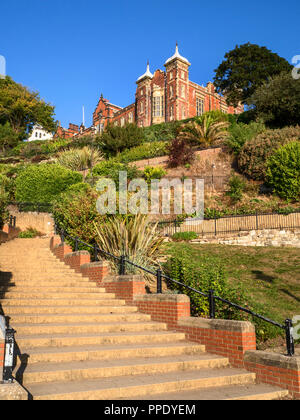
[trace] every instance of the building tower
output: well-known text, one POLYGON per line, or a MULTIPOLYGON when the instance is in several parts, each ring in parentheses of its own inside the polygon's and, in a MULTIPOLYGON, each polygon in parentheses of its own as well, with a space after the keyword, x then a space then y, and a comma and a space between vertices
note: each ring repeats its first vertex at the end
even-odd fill
POLYGON ((189 117, 189 72, 190 62, 179 53, 178 44, 176 44, 175 54, 167 60, 164 65, 166 69, 166 117, 166 121, 181 120, 189 117))
POLYGON ((151 83, 154 75, 150 71, 149 60, 147 64, 147 69, 145 73, 137 79, 136 102, 136 122, 138 126, 146 127, 151 125, 151 107, 152 109, 151 100, 151 83))

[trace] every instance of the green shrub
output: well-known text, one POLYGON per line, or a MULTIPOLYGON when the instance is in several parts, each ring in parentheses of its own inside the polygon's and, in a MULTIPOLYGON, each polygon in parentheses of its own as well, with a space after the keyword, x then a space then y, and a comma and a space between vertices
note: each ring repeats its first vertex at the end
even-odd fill
POLYGON ((102 135, 100 140, 102 149, 104 153, 108 156, 114 156, 119 153, 127 149, 140 145, 144 140, 144 134, 143 129, 139 127, 134 124, 128 124, 123 127, 112 125, 108 125, 102 135))
POLYGON ((182 139, 175 137, 171 143, 168 149, 168 153, 169 157, 168 162, 168 167, 172 168, 180 166, 184 166, 188 164, 191 164, 194 159, 194 151, 193 147, 190 142, 189 142, 184 139, 182 139))
POLYGON ((115 183, 118 190, 119 184, 119 172, 123 171, 127 172, 127 177, 129 181, 133 179, 142 177, 142 172, 137 169, 136 166, 124 164, 113 159, 109 159, 111 160, 101 162, 94 167, 92 171, 92 176, 94 177, 111 178, 115 183))
POLYGON ((147 142, 168 142, 172 140, 176 137, 176 134, 178 129, 182 123, 182 122, 178 121, 174 121, 172 122, 158 124, 147 127, 144 128, 144 134, 146 143, 147 142))
POLYGON ((294 141, 296 142, 291 142, 286 145, 279 148, 275 154, 271 156, 267 164, 267 182, 281 198, 289 200, 299 200, 300 196, 300 141, 294 141))
POLYGON ((117 160, 123 163, 130 162, 158 157, 166 155, 168 150, 168 142, 156 142, 150 143, 148 142, 136 147, 129 149, 125 150, 116 157, 117 160))
POLYGON ((229 181, 229 187, 230 187, 229 191, 227 191, 226 195, 228 195, 231 199, 233 203, 234 204, 241 200, 243 196, 243 192, 244 192, 246 186, 245 182, 241 177, 236 175, 232 175, 229 181))
POLYGON ((252 122, 248 124, 238 123, 232 124, 229 128, 229 132, 230 134, 228 139, 226 142, 227 145, 237 156, 245 143, 265 131, 265 125, 262 123, 252 122))
POLYGON ((19 175, 16 180, 16 201, 21 202, 34 202, 49 203, 56 199, 58 195, 67 190, 71 185, 76 184, 82 181, 82 175, 56 164, 51 165, 45 164, 39 165, 30 165, 23 171, 19 175))
POLYGON ((92 188, 91 187, 88 183, 82 182, 71 185, 68 189, 67 192, 74 193, 79 193, 83 192, 83 193, 88 191, 92 188))
MULTIPOLYGON (((53 213, 55 221, 59 227, 64 229, 70 235, 74 237, 78 237, 83 241, 89 244, 95 244, 95 231, 94 222, 101 224, 104 217, 99 214, 96 207, 96 203, 99 195, 92 189, 88 189, 87 191, 82 191, 76 192, 72 191, 68 191, 60 195, 53 205, 53 213)), ((80 245, 80 249, 86 249, 90 251, 91 250, 80 245)), ((69 243, 74 246, 73 242, 69 243)))
POLYGON ((194 232, 176 232, 172 237, 173 240, 176 241, 188 241, 193 240, 198 238, 198 234, 194 232))
MULTIPOLYGON (((226 273, 223 265, 217 260, 213 258, 203 258, 200 264, 196 264, 185 257, 171 257, 167 263, 166 267, 169 277, 201 292, 206 293, 210 290, 214 290, 215 294, 220 297, 234 302, 238 304, 245 301, 243 292, 239 289, 234 289, 229 286, 226 273)), ((209 305, 208 298, 174 283, 170 281, 168 285, 173 289, 189 296, 191 300, 191 309, 193 315, 207 317, 209 314, 209 305)), ((222 319, 242 319, 243 315, 227 305, 216 304, 216 317, 222 319)))
POLYGON ((256 180, 265 180, 268 159, 283 145, 296 140, 300 140, 300 126, 295 127, 287 127, 282 129, 268 130, 260 134, 251 140, 246 142, 242 148, 238 158, 238 164, 241 171, 247 176, 256 180))
POLYGON ((9 215, 7 208, 9 200, 8 199, 8 195, 0 185, 0 229, 1 231, 3 227, 6 222, 7 222, 9 215))
POLYGON ((144 177, 148 183, 151 183, 151 180, 159 180, 165 176, 166 175, 166 171, 163 168, 159 167, 154 167, 150 166, 145 168, 143 173, 144 177))
POLYGON ((41 233, 35 229, 33 228, 28 228, 27 230, 19 233, 18 237, 24 239, 34 238, 38 236, 41 236, 41 233))

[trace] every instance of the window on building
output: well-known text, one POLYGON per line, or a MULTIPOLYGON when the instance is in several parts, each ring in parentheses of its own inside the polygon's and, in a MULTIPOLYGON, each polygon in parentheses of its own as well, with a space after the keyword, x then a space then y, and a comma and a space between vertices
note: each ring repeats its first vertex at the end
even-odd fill
POLYGON ((173 120, 174 116, 174 105, 172 105, 171 104, 169 113, 170 119, 171 120, 173 120))
POLYGON ((174 97, 173 96, 173 87, 171 84, 169 94, 170 98, 174 97))
POLYGON ((158 96, 153 98, 153 117, 159 117, 163 116, 163 98, 162 96, 158 96))
POLYGON ((183 70, 181 73, 181 78, 184 79, 185 79, 185 74, 183 70))
POLYGON ((140 104, 140 112, 143 113, 144 111, 144 104, 142 101, 140 104))
POLYGON ((140 94, 142 97, 144 93, 143 88, 142 90, 141 88, 140 94))
POLYGON ((181 86, 181 97, 184 98, 185 98, 185 86, 181 86))
POLYGON ((121 126, 122 128, 125 124, 125 120, 123 116, 121 119, 121 126))
POLYGON ((182 119, 186 118, 186 111, 185 106, 182 106, 182 119))
POLYGON ((203 115, 204 111, 204 100, 201 98, 196 98, 196 104, 197 112, 197 116, 203 115))
POLYGON ((173 72, 170 72, 170 77, 169 77, 171 81, 173 78, 173 72))
POLYGON ((129 123, 132 123, 133 121, 133 113, 131 112, 130 111, 128 119, 129 123))

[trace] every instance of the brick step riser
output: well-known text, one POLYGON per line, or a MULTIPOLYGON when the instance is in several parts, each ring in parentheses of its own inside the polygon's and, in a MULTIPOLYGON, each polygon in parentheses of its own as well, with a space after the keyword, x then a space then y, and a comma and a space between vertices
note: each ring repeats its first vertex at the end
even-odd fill
POLYGON ((195 355, 203 354, 205 351, 205 347, 200 345, 192 344, 189 346, 163 346, 151 348, 124 349, 119 348, 107 350, 104 349, 91 351, 82 351, 55 353, 39 353, 31 354, 27 364, 50 363, 59 363, 92 361, 99 360, 112 360, 129 359, 141 357, 153 357, 176 356, 195 355))
POLYGON ((118 336, 94 336, 74 337, 55 338, 55 336, 47 338, 34 338, 24 339, 16 337, 19 348, 25 350, 36 349, 40 347, 56 348, 67 347, 73 347, 100 345, 121 345, 159 343, 167 343, 184 340, 185 338, 185 334, 179 333, 174 333, 159 335, 153 333, 148 335, 118 336))
POLYGON ((43 372, 25 373, 23 377, 23 384, 28 385, 35 383, 49 382, 80 381, 86 379, 95 379, 117 377, 130 375, 131 376, 147 374, 148 375, 158 374, 178 371, 178 373, 190 370, 211 369, 225 368, 228 367, 229 363, 228 359, 221 359, 187 361, 168 363, 155 363, 155 359, 152 364, 125 366, 112 366, 107 368, 75 369, 63 371, 53 371, 43 372))
POLYGON ((60 324, 73 323, 96 323, 109 322, 144 321, 151 320, 151 316, 137 313, 131 314, 122 314, 100 315, 82 315, 74 316, 76 315, 46 316, 31 316, 11 315, 11 324, 15 323, 34 324, 51 324, 56 323, 60 324))
POLYGON ((255 374, 241 374, 239 375, 225 376, 187 380, 160 383, 156 384, 132 386, 131 387, 115 388, 78 392, 62 394, 40 396, 33 398, 36 400, 107 400, 132 399, 137 397, 176 392, 199 389, 217 387, 231 385, 245 385, 255 383, 255 374))
POLYGON ((163 323, 149 323, 139 323, 132 325, 128 323, 124 324, 119 324, 119 323, 108 325, 86 325, 82 326, 78 325, 70 325, 62 326, 58 325, 52 326, 36 326, 32 325, 28 327, 19 326, 18 324, 14 324, 14 327, 19 335, 34 335, 57 334, 74 334, 105 333, 132 332, 155 331, 167 331, 167 325, 163 323))

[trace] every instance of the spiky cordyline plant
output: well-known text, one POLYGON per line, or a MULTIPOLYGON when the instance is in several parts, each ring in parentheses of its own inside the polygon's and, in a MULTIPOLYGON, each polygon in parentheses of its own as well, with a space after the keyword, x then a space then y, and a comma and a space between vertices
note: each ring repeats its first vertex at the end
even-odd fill
MULTIPOLYGON (((159 255, 161 246, 163 242, 163 238, 158 235, 156 231, 157 225, 149 223, 149 218, 145 215, 139 214, 134 216, 130 215, 126 216, 115 215, 108 218, 106 222, 98 225, 95 224, 97 236, 96 238, 99 248, 116 256, 120 256, 125 255, 130 261, 151 271, 155 271, 158 265, 156 259, 159 255)), ((143 274, 148 283, 153 281, 153 276, 127 263, 126 268, 127 273, 137 274, 143 274)), ((116 269, 118 269, 118 264, 113 260, 116 269)))
POLYGON ((66 150, 58 154, 57 162, 61 165, 73 170, 82 171, 93 168, 96 164, 103 160, 103 154, 96 149, 86 146, 81 149, 66 150))

